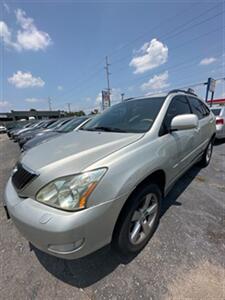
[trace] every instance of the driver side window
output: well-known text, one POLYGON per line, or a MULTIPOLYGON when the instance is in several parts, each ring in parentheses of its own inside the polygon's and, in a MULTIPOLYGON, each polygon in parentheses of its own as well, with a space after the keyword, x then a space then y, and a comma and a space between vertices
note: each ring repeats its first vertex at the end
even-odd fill
POLYGON ((166 134, 169 133, 171 122, 174 117, 178 115, 186 114, 190 114, 191 112, 189 104, 185 96, 179 95, 180 96, 175 96, 172 100, 168 108, 165 116, 160 129, 159 135, 161 136, 166 134))

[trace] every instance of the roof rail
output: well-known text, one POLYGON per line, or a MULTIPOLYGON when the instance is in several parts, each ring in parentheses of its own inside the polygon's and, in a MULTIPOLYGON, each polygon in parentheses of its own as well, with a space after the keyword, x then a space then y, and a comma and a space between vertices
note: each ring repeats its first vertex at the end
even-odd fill
POLYGON ((194 91, 193 89, 189 88, 187 91, 182 89, 174 89, 168 92, 168 95, 172 93, 176 93, 181 92, 188 94, 191 94, 197 96, 197 95, 194 91))

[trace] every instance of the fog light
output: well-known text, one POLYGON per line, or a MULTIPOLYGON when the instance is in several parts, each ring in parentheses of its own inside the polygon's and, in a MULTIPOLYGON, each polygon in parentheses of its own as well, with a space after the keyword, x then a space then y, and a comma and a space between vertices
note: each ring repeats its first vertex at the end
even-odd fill
POLYGON ((48 250, 55 253, 64 254, 72 252, 76 250, 82 246, 84 242, 84 239, 82 239, 77 241, 76 241, 72 243, 60 245, 49 245, 48 250))

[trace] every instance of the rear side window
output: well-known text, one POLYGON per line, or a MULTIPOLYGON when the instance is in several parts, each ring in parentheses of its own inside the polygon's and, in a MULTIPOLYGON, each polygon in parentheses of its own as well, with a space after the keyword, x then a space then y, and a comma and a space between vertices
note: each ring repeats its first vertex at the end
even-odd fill
POLYGON ((186 114, 190 114, 191 112, 189 104, 185 96, 179 95, 180 96, 175 96, 172 100, 169 106, 160 130, 160 135, 167 134, 169 131, 172 119, 176 116, 179 115, 186 114))
POLYGON ((213 114, 217 116, 219 116, 221 111, 221 109, 212 109, 213 114))
POLYGON ((201 119, 209 115, 210 113, 210 112, 207 106, 198 99, 193 97, 189 97, 188 96, 189 100, 193 114, 196 114, 198 117, 198 119, 201 119))

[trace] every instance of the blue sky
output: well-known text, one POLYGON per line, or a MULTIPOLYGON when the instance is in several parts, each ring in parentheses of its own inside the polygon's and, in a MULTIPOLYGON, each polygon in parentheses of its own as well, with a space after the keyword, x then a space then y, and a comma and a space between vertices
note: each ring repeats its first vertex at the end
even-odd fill
MULTIPOLYGON (((104 66, 106 54, 108 56, 110 64, 110 83, 112 90, 112 102, 119 101, 121 93, 125 93, 125 97, 142 95, 184 86, 205 81, 210 76, 217 78, 225 76, 225 6, 223 1, 204 2, 190 1, 157 1, 100 1, 94 2, 60 1, 36 2, 28 1, 14 2, 7 1, 0 3, 0 32, 1 54, 0 72, 1 76, 0 111, 7 111, 13 109, 48 109, 48 97, 52 97, 52 109, 67 109, 66 103, 70 102, 72 110, 78 110, 83 109, 87 112, 94 108, 99 108, 101 90, 106 88, 106 82, 104 66)), ((215 97, 220 97, 224 95, 225 88, 224 81, 218 82, 215 97)), ((200 86, 195 88, 201 96, 205 96, 205 88, 200 86)))

